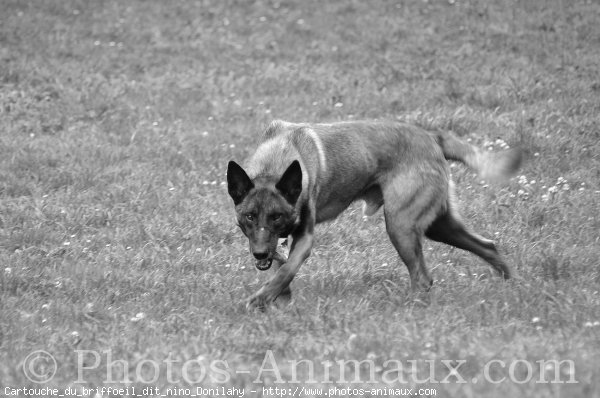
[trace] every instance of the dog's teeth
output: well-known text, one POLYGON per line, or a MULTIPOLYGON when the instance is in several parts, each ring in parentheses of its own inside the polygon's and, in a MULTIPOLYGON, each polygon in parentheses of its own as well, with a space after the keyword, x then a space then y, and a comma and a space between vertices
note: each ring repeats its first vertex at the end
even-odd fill
POLYGON ((269 259, 265 260, 260 260, 256 261, 256 268, 262 271, 267 270, 271 267, 273 259, 269 259))

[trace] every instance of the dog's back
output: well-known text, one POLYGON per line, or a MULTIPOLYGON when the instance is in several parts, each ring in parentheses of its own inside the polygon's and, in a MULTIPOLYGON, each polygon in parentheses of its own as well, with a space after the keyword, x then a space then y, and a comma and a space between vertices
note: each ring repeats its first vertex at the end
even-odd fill
POLYGON ((482 150, 460 139, 450 132, 440 131, 431 131, 409 124, 394 122, 353 121, 328 124, 308 124, 292 123, 276 120, 270 124, 264 133, 262 142, 249 164, 254 175, 282 173, 292 159, 299 158, 305 167, 318 166, 318 177, 328 180, 332 178, 339 179, 345 176, 335 172, 337 166, 342 165, 346 168, 350 167, 348 160, 353 160, 362 170, 381 174, 390 169, 405 164, 411 167, 433 163, 437 163, 442 159, 460 161, 474 170, 483 178, 490 181, 502 181, 513 175, 520 166, 523 153, 518 149, 512 149, 500 152, 490 152, 482 150), (335 166, 327 168, 328 162, 335 166))

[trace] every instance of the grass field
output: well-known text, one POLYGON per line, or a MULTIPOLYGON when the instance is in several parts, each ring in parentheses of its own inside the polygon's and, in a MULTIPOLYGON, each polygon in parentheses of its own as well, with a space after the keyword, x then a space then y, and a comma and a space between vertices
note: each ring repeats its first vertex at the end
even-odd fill
MULTIPOLYGON (((0 396, 25 396, 18 388, 70 388, 86 396, 133 396, 133 392, 107 389, 158 387, 150 396, 179 386, 181 395, 226 396, 230 387, 244 390, 246 396, 326 396, 328 389, 388 387, 413 389, 412 394, 443 397, 600 397, 600 67, 600 4, 595 1, 280 1, 44 1, 0 0, 0 388, 0 396), (365 220, 354 205, 336 221, 317 227, 314 252, 293 282, 294 300, 288 307, 272 307, 265 313, 247 313, 243 303, 271 274, 257 271, 233 218, 233 207, 224 184, 227 161, 245 159, 256 146, 260 131, 274 118, 313 122, 374 118, 403 120, 453 131, 480 146, 522 145, 528 157, 520 174, 504 187, 487 186, 459 164, 452 168, 466 224, 498 244, 517 276, 506 283, 491 274, 490 267, 471 254, 426 241, 426 260, 436 283, 429 294, 411 295, 407 271, 387 239, 381 213, 365 220), (51 357, 27 355, 42 349, 51 357), (292 361, 308 360, 297 368, 292 361)), ((359 396, 391 396, 400 392, 365 392, 359 396)))

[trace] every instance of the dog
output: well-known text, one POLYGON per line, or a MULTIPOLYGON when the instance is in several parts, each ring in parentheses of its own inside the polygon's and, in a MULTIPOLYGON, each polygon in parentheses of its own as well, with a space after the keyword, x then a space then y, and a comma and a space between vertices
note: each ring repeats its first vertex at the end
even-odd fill
POLYGON ((228 163, 227 177, 228 193, 233 200, 238 225, 249 241, 250 251, 256 259, 256 269, 267 270, 275 260, 277 269, 273 277, 247 300, 247 307, 263 309, 278 298, 291 295, 290 284, 304 261, 309 257, 314 240, 315 225, 335 218, 354 201, 364 200, 363 214, 371 215, 383 206, 386 229, 392 243, 408 269, 412 291, 429 290, 433 281, 426 268, 422 251, 423 236, 469 251, 486 261, 505 279, 511 278, 511 271, 499 254, 493 242, 468 230, 460 219, 453 198, 453 184, 450 177, 448 161, 460 161, 475 171, 486 181, 505 181, 519 169, 523 152, 517 148, 494 152, 484 151, 462 140, 450 132, 428 130, 411 124, 381 121, 356 121, 321 124, 292 123, 276 120, 269 125, 260 144, 245 169, 232 160, 228 163), (279 238, 288 238, 290 250, 287 259, 276 251, 279 238))

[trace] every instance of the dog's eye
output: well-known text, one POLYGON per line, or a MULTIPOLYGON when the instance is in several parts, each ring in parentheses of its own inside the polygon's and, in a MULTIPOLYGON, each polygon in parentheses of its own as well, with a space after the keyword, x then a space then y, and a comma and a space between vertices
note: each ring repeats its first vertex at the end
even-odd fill
POLYGON ((273 221, 279 221, 281 219, 282 215, 280 214, 274 214, 270 216, 273 221))
POLYGON ((246 216, 245 216, 248 221, 254 221, 254 215, 250 214, 246 214, 246 216))

